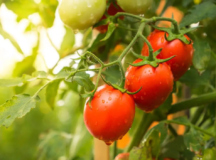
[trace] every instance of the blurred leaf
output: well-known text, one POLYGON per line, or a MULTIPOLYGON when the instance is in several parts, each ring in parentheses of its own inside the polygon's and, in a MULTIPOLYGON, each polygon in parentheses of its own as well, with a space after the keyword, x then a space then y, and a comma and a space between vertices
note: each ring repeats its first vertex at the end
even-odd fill
POLYGON ((20 118, 27 114, 33 107, 34 109, 36 105, 36 101, 40 100, 38 96, 34 97, 29 96, 31 95, 24 94, 22 95, 18 95, 11 97, 13 98, 9 100, 5 103, 0 106, 0 118, 1 116, 0 122, 0 126, 5 125, 3 126, 9 127, 13 121, 17 118, 20 118))
POLYGON ((178 137, 173 138, 166 142, 163 146, 161 152, 161 157, 163 158, 167 158, 167 157, 180 160, 180 157, 184 157, 184 160, 192 160, 193 156, 194 158, 194 153, 191 152, 187 150, 186 146, 185 146, 183 137, 182 136, 178 136, 178 137))
POLYGON ((77 158, 82 158, 87 160, 88 159, 92 159, 91 157, 93 150, 92 152, 93 138, 89 133, 86 128, 84 124, 83 117, 81 113, 76 124, 76 127, 73 135, 73 139, 70 146, 70 150, 69 155, 70 155, 70 159, 77 158))
POLYGON ((184 135, 184 142, 187 148, 192 151, 196 153, 197 154, 201 155, 203 154, 205 142, 204 141, 203 136, 200 132, 196 130, 192 127, 191 127, 190 131, 184 135))
POLYGON ((107 30, 106 36, 100 41, 105 41, 110 38, 110 37, 115 30, 116 29, 116 25, 114 23, 110 23, 108 27, 108 32, 107 30))
POLYGON ((60 51, 61 55, 59 56, 61 56, 67 53, 72 50, 73 47, 75 43, 75 35, 72 29, 67 27, 65 27, 66 32, 64 36, 63 40, 61 44, 60 51))
POLYGON ((49 105, 52 109, 54 109, 54 105, 55 101, 58 91, 59 85, 61 81, 62 80, 56 80, 52 82, 48 84, 48 85, 46 89, 46 100, 49 105))
POLYGON ((0 79, 0 87, 6 87, 19 86, 23 84, 23 82, 22 78, 16 78, 12 79, 0 79))
POLYGON ((32 75, 32 76, 24 74, 22 77, 22 78, 5 79, 0 79, 0 87, 7 87, 20 86, 24 84, 25 83, 38 79, 47 79, 47 73, 43 71, 36 71, 38 72, 34 72, 32 75))
POLYGON ((12 11, 16 14, 19 16, 17 17, 24 18, 28 18, 28 16, 38 11, 38 5, 33 1, 35 0, 8 0, 3 2, 5 3, 5 4, 8 9, 12 11))
POLYGON ((43 160, 56 160, 60 158, 61 157, 65 157, 67 160, 67 152, 69 145, 70 140, 71 142, 72 137, 71 135, 67 133, 54 131, 50 131, 48 134, 40 136, 42 137, 39 144, 38 149, 38 159, 43 160))
POLYGON ((39 13, 42 18, 45 25, 45 27, 49 28, 53 26, 53 24, 55 17, 55 12, 58 5, 58 0, 41 0, 40 4, 38 5, 40 6, 39 9, 39 13))
POLYGON ((164 121, 166 122, 168 122, 171 123, 169 122, 174 123, 182 125, 191 125, 191 124, 187 117, 186 116, 182 116, 171 120, 164 121))
POLYGON ((204 86, 209 85, 210 72, 208 70, 203 73, 200 75, 197 70, 191 67, 190 70, 189 70, 181 77, 179 81, 186 84, 190 86, 196 87, 197 86, 204 86))
POLYGON ((203 160, 215 160, 216 154, 216 148, 212 148, 210 149, 206 149, 204 152, 203 160))
POLYGON ((113 84, 119 84, 121 80, 121 73, 118 65, 117 65, 110 67, 106 68, 106 70, 102 73, 105 77, 105 79, 113 84))
POLYGON ((17 50, 19 53, 24 54, 22 50, 17 42, 10 34, 5 31, 4 30, 1 24, 0 25, 0 34, 6 39, 8 39, 17 50))
POLYGON ((198 5, 195 5, 193 8, 189 10, 188 14, 186 14, 182 21, 180 25, 182 27, 189 25, 193 23, 196 23, 204 19, 208 18, 212 18, 212 19, 216 17, 216 6, 213 2, 207 1, 205 2, 204 2, 198 5))
POLYGON ((210 60, 211 58, 211 48, 209 44, 206 40, 198 39, 196 40, 195 40, 193 45, 194 47, 195 53, 194 51, 193 63, 196 69, 201 70, 203 70, 207 68, 210 60))
POLYGON ((68 80, 66 81, 71 82, 73 82, 74 81, 78 83, 80 85, 84 87, 86 91, 92 91, 94 88, 95 87, 90 78, 90 75, 84 72, 78 72, 80 73, 76 73, 75 76, 74 76, 68 80))

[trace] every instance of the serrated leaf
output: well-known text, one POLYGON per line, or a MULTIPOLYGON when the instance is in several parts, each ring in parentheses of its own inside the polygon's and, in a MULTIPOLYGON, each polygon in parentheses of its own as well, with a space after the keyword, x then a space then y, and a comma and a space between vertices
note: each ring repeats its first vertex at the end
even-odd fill
POLYGON ((107 30, 106 36, 100 41, 105 41, 110 38, 110 37, 115 30, 116 29, 116 25, 114 23, 110 23, 108 27, 108 32, 107 30))
POLYGON ((0 25, 0 33, 4 38, 9 40, 16 49, 17 51, 23 55, 24 54, 22 50, 17 42, 13 37, 14 36, 12 36, 8 33, 5 31, 4 30, 2 27, 2 25, 0 25))
POLYGON ((49 105, 52 109, 54 109, 54 105, 55 101, 58 91, 59 85, 61 81, 62 80, 56 80, 52 82, 48 84, 48 85, 46 89, 46 100, 49 105))
POLYGON ((212 19, 216 17, 216 6, 213 2, 209 1, 205 1, 207 2, 204 2, 198 5, 196 5, 191 9, 189 10, 188 14, 186 14, 182 21, 180 25, 182 27, 189 25, 193 23, 196 23, 207 18, 212 18, 212 19))
POLYGON ((90 78, 89 74, 88 74, 84 72, 79 72, 81 73, 76 73, 75 76, 74 76, 67 81, 71 82, 75 81, 76 82, 80 85, 84 87, 86 91, 92 91, 94 88, 95 87, 90 78))
POLYGON ((20 118, 27 114, 32 108, 35 108, 36 104, 36 103, 39 99, 39 97, 38 96, 34 97, 29 96, 31 95, 24 94, 22 95, 18 95, 11 97, 13 98, 9 100, 5 103, 0 106, 0 126, 5 125, 3 126, 9 127, 13 121, 17 118, 20 118))
POLYGON ((194 47, 194 51, 195 49, 194 53, 193 62, 195 68, 199 70, 205 70, 208 66, 211 59, 211 52, 212 52, 211 48, 209 44, 206 40, 200 39, 196 39, 198 40, 195 40, 193 45, 194 47))
POLYGON ((72 135, 64 132, 51 131, 45 135, 41 136, 40 142, 38 148, 37 155, 38 153, 38 159, 43 160, 52 160, 56 159, 56 160, 60 158, 61 157, 66 157, 67 159, 67 154, 66 154, 69 147, 69 144, 72 138, 72 135))
POLYGON ((73 47, 75 43, 75 35, 72 29, 65 26, 65 30, 66 32, 62 41, 60 48, 60 50, 59 50, 61 54, 60 56, 62 56, 66 53, 67 53, 72 50, 73 47))
POLYGON ((204 141, 202 133, 196 130, 192 127, 191 127, 190 131, 184 135, 184 142, 188 149, 194 152, 199 155, 202 155, 204 150, 205 141, 204 141))

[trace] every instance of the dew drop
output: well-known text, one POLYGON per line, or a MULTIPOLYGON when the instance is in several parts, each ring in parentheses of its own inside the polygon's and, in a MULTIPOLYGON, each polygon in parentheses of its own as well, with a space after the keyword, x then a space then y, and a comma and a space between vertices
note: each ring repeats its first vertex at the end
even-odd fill
POLYGON ((99 139, 102 140, 103 140, 103 136, 100 136, 99 139))
POLYGON ((145 97, 141 96, 141 99, 144 100, 144 98, 145 97))
POLYGON ((95 126, 97 126, 98 122, 95 122, 95 126))
POLYGON ((113 99, 110 97, 107 99, 110 101, 113 99))
POLYGON ((122 136, 120 136, 119 139, 120 140, 124 137, 122 136))
POLYGON ((102 100, 102 103, 105 103, 105 100, 102 100))
POLYGON ((107 145, 110 145, 114 142, 111 141, 105 142, 107 145))

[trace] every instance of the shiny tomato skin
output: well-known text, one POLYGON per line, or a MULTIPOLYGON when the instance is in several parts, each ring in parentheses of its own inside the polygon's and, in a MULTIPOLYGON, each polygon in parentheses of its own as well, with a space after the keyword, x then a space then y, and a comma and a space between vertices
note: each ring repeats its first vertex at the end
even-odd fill
MULTIPOLYGON (((123 11, 117 4, 113 5, 113 3, 111 3, 107 11, 107 14, 111 16, 113 16, 117 14, 119 12, 123 12, 123 11)), ((95 28, 97 30, 101 33, 106 33, 108 29, 108 25, 101 25, 103 26, 99 26, 95 28)), ((104 14, 102 18, 100 20, 106 19, 108 17, 104 14)), ((120 19, 124 19, 124 17, 120 17, 120 19)))
MULTIPOLYGON (((175 55, 175 57, 170 60, 166 62, 171 68, 175 81, 177 81, 180 77, 184 75, 184 74, 189 68, 192 65, 193 53, 194 52, 193 45, 192 43, 188 45, 183 43, 183 42, 178 39, 171 41, 170 42, 165 39, 165 32, 156 30, 149 35, 148 40, 151 44, 152 46, 154 51, 156 51, 161 48, 163 48, 162 49, 161 53, 156 57, 160 59, 165 59, 175 55)), ((147 56, 149 55, 149 51, 147 46, 145 43, 142 50, 142 55, 147 56)), ((186 34, 185 36, 189 41, 190 39, 186 34)))
POLYGON ((134 1, 128 0, 117 0, 118 5, 126 12, 134 14, 143 14, 150 8, 153 1, 154 0, 132 0, 134 1))
POLYGON ((70 27, 74 30, 83 30, 88 28, 92 26, 98 22, 100 20, 104 13, 106 9, 106 0, 61 0, 60 4, 59 5, 58 11, 61 19, 64 24, 70 27))
MULTIPOLYGON (((129 66, 126 73, 126 80, 125 87, 128 91, 133 92, 137 91, 138 90, 142 87, 142 88, 138 93, 133 95, 134 100, 138 107, 143 110, 147 112, 150 112, 155 109, 159 107, 167 98, 172 91, 173 87, 173 76, 169 66, 165 63, 161 63, 163 64, 159 64, 159 66, 155 68, 149 65, 144 65, 139 67, 129 66)), ((138 63, 142 60, 138 59, 134 61, 134 63, 138 63)))
POLYGON ((90 133, 95 137, 101 140, 102 140, 108 145, 117 140, 120 139, 127 133, 131 126, 134 118, 135 112, 135 105, 134 101, 132 97, 126 93, 123 93, 109 85, 105 85, 101 87, 100 87, 95 94, 91 102, 91 109, 88 103, 86 103, 84 110, 84 121, 87 128, 90 133))

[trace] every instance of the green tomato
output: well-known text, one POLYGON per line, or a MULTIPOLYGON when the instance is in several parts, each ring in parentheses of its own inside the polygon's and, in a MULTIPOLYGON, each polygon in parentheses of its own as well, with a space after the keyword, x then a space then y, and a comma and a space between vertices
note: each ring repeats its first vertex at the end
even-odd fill
POLYGON ((68 26, 75 30, 83 30, 88 28, 92 26, 100 20, 104 13, 106 8, 106 0, 62 0, 59 7, 59 14, 62 21, 68 26))
POLYGON ((129 13, 136 14, 143 14, 148 10, 152 3, 152 0, 132 0, 134 1, 128 0, 117 0, 118 5, 125 11, 129 13))

